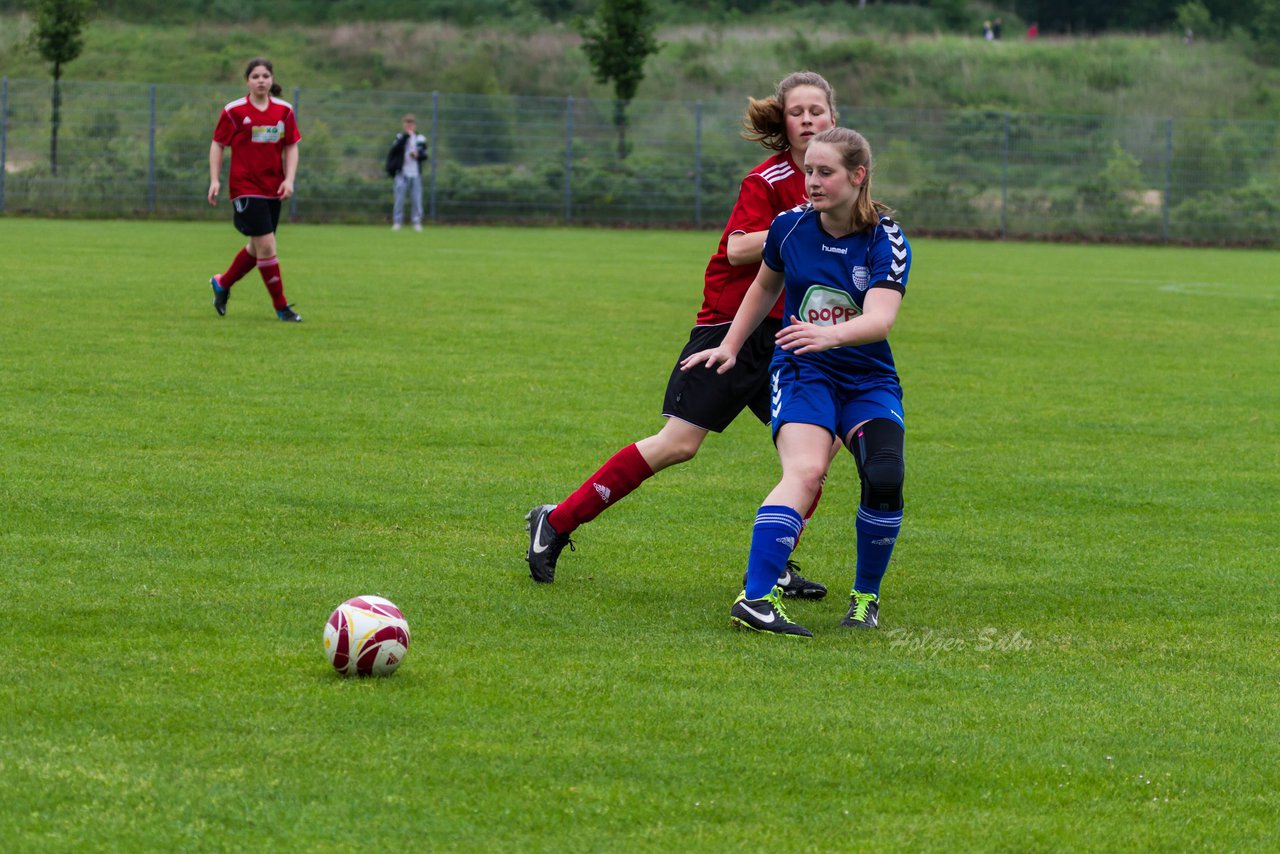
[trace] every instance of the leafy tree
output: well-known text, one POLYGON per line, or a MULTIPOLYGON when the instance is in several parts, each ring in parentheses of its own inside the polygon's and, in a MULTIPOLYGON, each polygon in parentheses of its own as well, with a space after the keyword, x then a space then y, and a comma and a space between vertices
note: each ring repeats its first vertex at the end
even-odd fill
POLYGON ((31 36, 32 42, 41 57, 53 65, 53 82, 50 157, 51 173, 57 175, 57 139, 60 122, 61 93, 60 84, 63 67, 79 56, 84 44, 83 29, 87 21, 92 0, 34 0, 35 23, 31 36))
POLYGON ((1251 28, 1256 39, 1263 49, 1260 53, 1263 62, 1270 65, 1280 64, 1280 7, 1280 0, 1258 0, 1255 14, 1252 18, 1251 28))
POLYGON ((648 56, 657 52, 660 46, 655 37, 656 22, 651 0, 602 0, 595 19, 577 21, 577 27, 584 40, 582 47, 592 67, 597 81, 601 83, 613 82, 615 97, 614 124, 618 134, 618 157, 623 160, 629 151, 626 142, 626 110, 644 76, 643 67, 648 56))
POLYGON ((1198 37, 1207 37, 1212 34, 1213 24, 1211 13, 1201 0, 1192 0, 1178 6, 1175 11, 1177 24, 1180 30, 1187 31, 1198 37))

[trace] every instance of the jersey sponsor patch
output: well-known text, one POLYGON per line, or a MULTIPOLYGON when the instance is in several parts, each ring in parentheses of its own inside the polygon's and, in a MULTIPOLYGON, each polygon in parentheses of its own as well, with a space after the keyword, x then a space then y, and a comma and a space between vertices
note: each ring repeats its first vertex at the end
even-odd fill
POLYGON ((829 326, 849 320, 860 315, 861 311, 854 303, 849 294, 842 290, 820 285, 812 285, 805 294, 800 307, 800 320, 820 326, 829 326))
POLYGON ((285 122, 282 120, 273 125, 261 126, 254 125, 251 129, 251 141, 257 143, 263 143, 274 144, 279 142, 283 139, 285 130, 285 122))

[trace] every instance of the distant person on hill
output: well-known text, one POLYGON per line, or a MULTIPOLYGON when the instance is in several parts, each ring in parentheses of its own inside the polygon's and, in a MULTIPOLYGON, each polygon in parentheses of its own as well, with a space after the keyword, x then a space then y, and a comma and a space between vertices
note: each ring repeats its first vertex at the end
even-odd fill
POLYGON ((397 135, 388 154, 386 169, 394 180, 393 230, 400 230, 403 226, 406 194, 411 200, 411 222, 415 231, 422 231, 423 211, 423 192, 420 165, 427 160, 427 142, 425 137, 416 131, 416 118, 410 113, 402 118, 403 130, 397 135))
MULTIPOLYGON (((761 100, 749 99, 742 135, 775 152, 743 178, 738 197, 704 277, 703 302, 690 335, 669 376, 661 413, 666 420, 659 432, 619 450, 560 503, 535 506, 528 514, 529 546, 526 558, 533 581, 552 583, 558 558, 575 530, 616 504, 658 471, 692 460, 709 433, 724 431, 745 408, 767 425, 770 419, 770 385, 768 367, 774 348, 774 337, 781 326, 781 301, 771 307, 755 332, 746 339, 735 370, 724 372, 681 372, 679 363, 690 355, 720 343, 760 265, 765 237, 776 215, 807 202, 801 163, 812 136, 834 126, 836 116, 835 95, 829 83, 817 73, 802 71, 788 75, 777 86, 774 96, 761 100)), ((825 586, 802 577, 790 561, 778 581, 784 595, 818 599, 827 594, 825 586)), ((816 494, 804 517, 811 516, 819 498, 816 494)))
POLYGON ((886 207, 871 198, 873 167, 869 143, 855 131, 836 127, 812 138, 804 158, 810 205, 781 213, 770 226, 763 251, 763 263, 721 343, 683 359, 680 368, 692 374, 733 371, 741 348, 783 294, 787 324, 777 335, 771 368, 773 380, 772 427, 783 475, 759 508, 753 528, 744 589, 730 609, 731 622, 745 629, 788 636, 811 637, 812 633, 787 617, 775 587, 802 527, 802 512, 815 499, 829 467, 833 436, 854 455, 862 486, 856 521, 856 573, 848 611, 840 625, 853 628, 877 628, 881 586, 903 518, 904 418, 901 386, 887 338, 901 307, 911 262, 910 246, 886 207))
POLYGON ((285 298, 275 238, 283 200, 293 196, 300 137, 292 105, 278 98, 282 88, 274 81, 272 63, 266 59, 254 58, 246 67, 247 96, 228 103, 221 111, 209 153, 209 180, 208 203, 216 206, 224 148, 231 149, 229 183, 235 228, 250 239, 246 247, 241 249, 225 272, 210 278, 214 307, 219 316, 225 316, 232 286, 256 266, 259 271, 280 321, 297 322, 302 320, 285 298))
POLYGON ((983 38, 988 41, 994 40, 994 33, 991 20, 984 20, 983 25, 983 38))
POLYGON ((1039 34, 1038 22, 1033 21, 1029 26, 1026 35, 1027 41, 1033 41, 1037 39, 1039 34))
POLYGON ((1000 40, 1002 35, 1002 28, 1003 26, 1001 17, 994 18, 992 25, 992 36, 993 40, 1000 40))

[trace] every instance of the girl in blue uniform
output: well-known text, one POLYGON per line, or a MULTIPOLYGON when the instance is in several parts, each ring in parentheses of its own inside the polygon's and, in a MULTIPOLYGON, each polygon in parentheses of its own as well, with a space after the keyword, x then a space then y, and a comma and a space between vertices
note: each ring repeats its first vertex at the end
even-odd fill
POLYGON ((809 204, 778 215, 768 231, 761 267, 721 345, 686 357, 680 368, 731 370, 741 347, 785 288, 785 326, 778 333, 770 369, 772 430, 784 474, 759 509, 753 531, 744 589, 731 609, 731 621, 742 628, 808 638, 813 633, 787 618, 775 587, 800 531, 803 511, 810 506, 828 469, 833 436, 841 440, 854 456, 863 486, 857 520, 857 569, 848 612, 841 626, 874 628, 878 625, 879 591, 902 521, 904 418, 902 391, 887 337, 896 320, 906 286, 911 254, 907 240, 884 206, 871 198, 872 158, 868 141, 855 131, 836 127, 814 136, 804 157, 809 204))

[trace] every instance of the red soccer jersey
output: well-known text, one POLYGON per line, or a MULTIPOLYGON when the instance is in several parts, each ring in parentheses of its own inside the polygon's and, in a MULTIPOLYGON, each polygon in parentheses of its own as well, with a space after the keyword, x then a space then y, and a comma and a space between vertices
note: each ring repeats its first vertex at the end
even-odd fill
MULTIPOLYGON (((704 301, 696 321, 697 325, 712 325, 732 321, 759 269, 759 263, 732 267, 727 258, 727 244, 729 236, 737 232, 748 233, 767 230, 777 214, 807 202, 804 173, 795 164, 789 151, 783 151, 765 160, 743 179, 739 195, 716 252, 709 261, 705 274, 704 301)), ((781 297, 770 313, 770 317, 781 318, 783 305, 781 297)))
POLYGON ((279 187, 284 180, 283 151, 286 145, 297 143, 300 138, 292 105, 272 96, 265 111, 257 109, 246 96, 227 104, 223 109, 214 132, 213 141, 232 150, 229 179, 230 198, 251 197, 279 198, 279 187))

